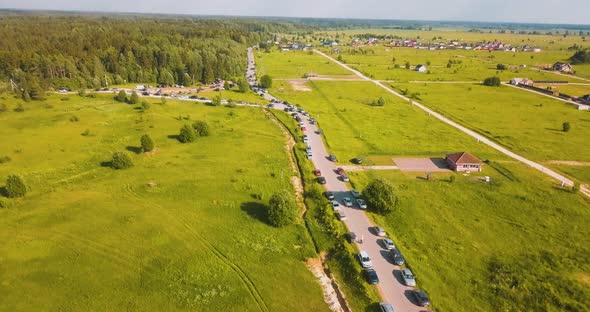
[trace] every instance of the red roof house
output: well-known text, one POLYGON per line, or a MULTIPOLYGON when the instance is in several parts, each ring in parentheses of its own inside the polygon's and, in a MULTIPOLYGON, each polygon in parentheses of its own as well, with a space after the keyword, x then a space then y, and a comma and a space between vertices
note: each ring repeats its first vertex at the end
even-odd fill
POLYGON ((460 152, 458 153, 453 153, 447 154, 445 159, 449 165, 450 168, 455 171, 476 171, 481 172, 483 164, 483 162, 474 156, 466 152, 460 152))

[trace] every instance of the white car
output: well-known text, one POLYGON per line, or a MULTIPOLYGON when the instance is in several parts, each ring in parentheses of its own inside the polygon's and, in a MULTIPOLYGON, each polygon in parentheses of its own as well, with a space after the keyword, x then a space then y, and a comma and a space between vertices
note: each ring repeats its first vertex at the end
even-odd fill
POLYGON ((377 236, 384 237, 386 236, 386 232, 385 231, 382 227, 376 226, 373 228, 374 232, 377 236))
POLYGON ((358 192, 358 191, 354 189, 350 191, 351 195, 355 198, 359 198, 360 196, 360 192, 358 192))
POLYGON ((338 220, 342 221, 347 219, 346 215, 341 211, 337 211, 336 214, 336 218, 337 216, 338 220))
POLYGON ((364 200, 359 198, 356 200, 358 204, 361 209, 367 209, 367 206, 364 200))
POLYGON ((362 250, 358 255, 358 258, 363 268, 368 268, 372 267, 372 262, 366 251, 362 250))
POLYGON ((384 248, 388 250, 391 250, 395 249, 395 245, 393 241, 391 239, 387 238, 383 238, 381 241, 384 248))
POLYGON ((416 282, 415 277, 411 271, 412 270, 405 268, 407 269, 402 269, 401 272, 402 278, 406 286, 414 287, 416 286, 416 282))
POLYGON ((353 203, 351 199, 348 197, 344 197, 343 199, 344 205, 348 207, 352 207, 353 203))
POLYGON ((340 204, 337 202, 339 201, 333 200, 332 199, 331 204, 333 208, 333 210, 337 211, 340 210, 340 204))

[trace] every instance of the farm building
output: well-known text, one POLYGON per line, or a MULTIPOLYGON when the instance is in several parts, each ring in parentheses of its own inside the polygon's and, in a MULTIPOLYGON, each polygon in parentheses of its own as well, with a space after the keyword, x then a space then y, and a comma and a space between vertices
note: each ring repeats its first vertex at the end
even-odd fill
POLYGON ((459 152, 457 153, 446 154, 445 159, 451 169, 455 171, 476 171, 481 172, 483 164, 481 160, 470 154, 466 152, 459 152))
POLYGON ((422 73, 427 71, 427 69, 425 65, 420 64, 416 66, 415 69, 416 71, 421 72, 422 72, 422 73))
POLYGON ((568 63, 560 62, 558 62, 553 65, 553 70, 566 73, 572 73, 573 71, 573 67, 568 63))

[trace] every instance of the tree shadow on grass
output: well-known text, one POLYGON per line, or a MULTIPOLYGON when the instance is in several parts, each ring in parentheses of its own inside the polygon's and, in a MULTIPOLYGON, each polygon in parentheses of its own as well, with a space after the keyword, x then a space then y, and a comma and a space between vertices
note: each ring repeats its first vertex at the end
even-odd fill
POLYGON ((0 197, 4 197, 8 198, 8 194, 6 190, 6 187, 5 186, 1 186, 0 189, 0 197))
POLYGON ((545 130, 560 132, 563 132, 563 129, 549 128, 545 128, 545 130))
POLYGON ((111 168, 112 166, 112 161, 104 161, 100 163, 100 166, 103 167, 111 168))
POLYGON ((168 135, 167 138, 170 139, 179 141, 179 135, 168 135))
POLYGON ((126 149, 128 151, 136 154, 140 154, 141 152, 141 147, 129 146, 127 146, 126 149))
POLYGON ((264 223, 268 224, 268 216, 267 212, 268 208, 267 205, 257 202, 246 202, 241 204, 241 210, 245 212, 251 217, 264 223))

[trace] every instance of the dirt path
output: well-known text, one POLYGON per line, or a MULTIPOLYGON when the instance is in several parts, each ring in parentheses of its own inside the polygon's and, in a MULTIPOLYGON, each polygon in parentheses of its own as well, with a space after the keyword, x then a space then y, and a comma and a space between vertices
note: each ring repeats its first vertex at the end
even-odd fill
POLYGON ((549 164, 560 165, 577 166, 590 166, 590 162, 569 161, 560 160, 551 160, 544 163, 549 164))
POLYGON ((543 93, 533 90, 516 86, 513 85, 508 83, 501 83, 506 86, 507 86, 521 90, 527 91, 533 93, 551 98, 557 100, 570 104, 572 104, 578 106, 582 105, 582 104, 574 102, 574 101, 567 100, 557 97, 543 93))
POLYGON ((342 167, 345 171, 349 171, 353 172, 358 171, 379 170, 398 170, 400 169, 396 166, 342 166, 342 167))
MULTIPOLYGON (((504 154, 521 162, 559 181, 559 182, 572 187, 575 183, 570 179, 538 163, 532 161, 511 151, 488 138, 480 134, 457 123, 425 106, 398 93, 378 81, 368 78, 358 71, 353 69, 322 52, 314 49, 315 53, 319 54, 354 73, 361 78, 367 81, 371 81, 382 88, 386 91, 406 101, 407 101, 443 122, 455 128, 476 139, 480 142, 489 146, 504 154)), ((581 191, 583 195, 590 197, 590 190, 587 186, 582 186, 581 191)))
POLYGON ((308 259, 306 266, 318 280, 322 287, 325 302, 327 303, 331 311, 336 312, 351 312, 351 311, 341 291, 336 291, 339 287, 329 272, 325 268, 323 264, 325 260, 325 255, 321 254, 319 258, 312 258, 308 259))

